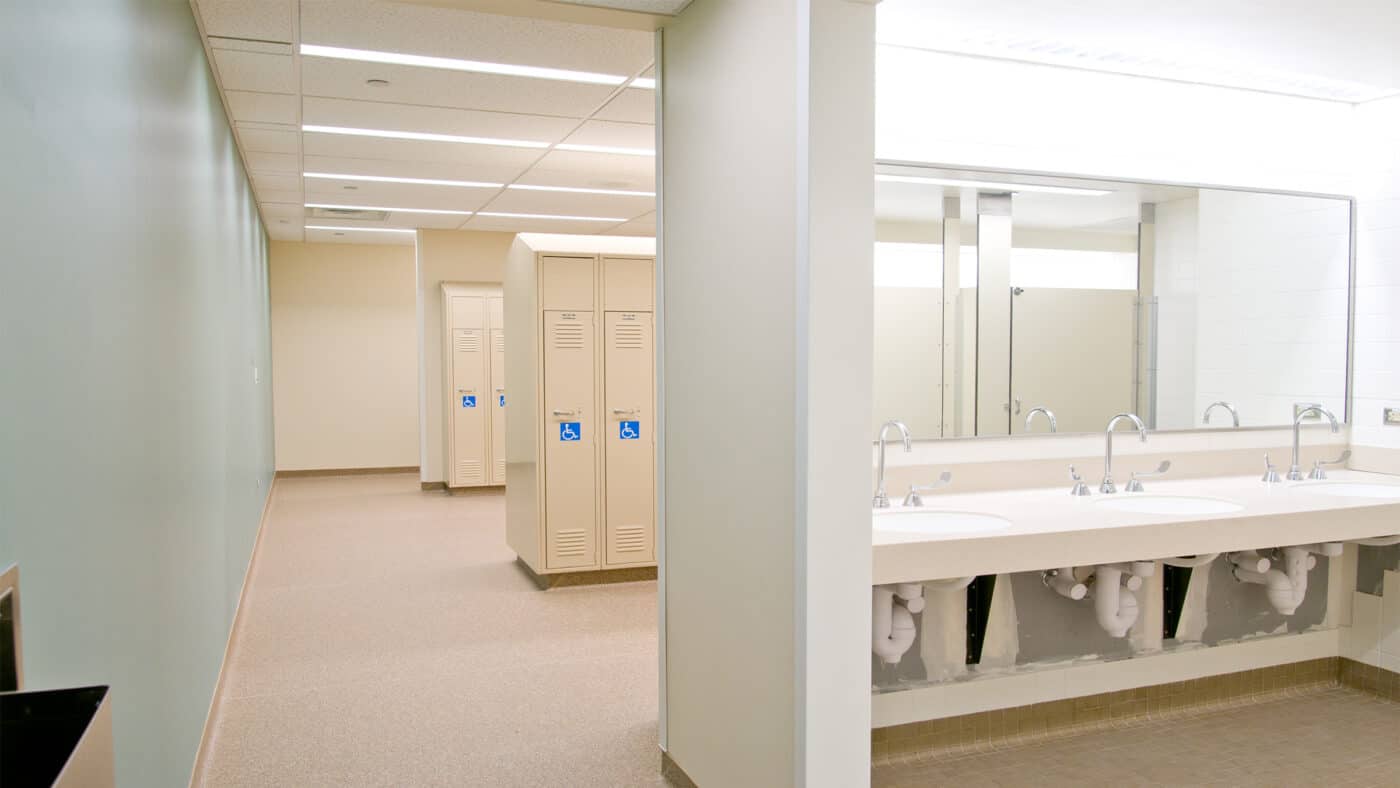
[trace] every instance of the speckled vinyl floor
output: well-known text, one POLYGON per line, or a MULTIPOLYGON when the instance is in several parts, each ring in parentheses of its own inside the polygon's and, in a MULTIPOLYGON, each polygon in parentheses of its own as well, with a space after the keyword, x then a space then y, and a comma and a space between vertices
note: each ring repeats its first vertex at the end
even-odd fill
POLYGON ((420 491, 416 474, 279 479, 228 662, 209 747, 196 785, 221 786, 662 786, 657 738, 656 583, 651 582, 539 592, 515 565, 504 540, 504 497, 497 492, 453 496, 420 491))
POLYGON ((1400 786, 1400 704, 1339 686, 1303 694, 1163 719, 1131 723, 1089 734, 1075 734, 980 753, 881 766, 872 771, 872 784, 881 788, 917 786, 1037 786, 1259 786, 1282 787, 1400 786))

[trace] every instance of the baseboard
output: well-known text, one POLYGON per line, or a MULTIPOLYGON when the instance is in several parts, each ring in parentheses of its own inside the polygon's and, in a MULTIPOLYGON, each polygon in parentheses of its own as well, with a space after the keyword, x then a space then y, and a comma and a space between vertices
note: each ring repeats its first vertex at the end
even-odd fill
POLYGON ((1384 699, 1400 703, 1400 673, 1344 657, 1340 659, 1339 680, 1342 685, 1378 696, 1384 699))
POLYGON ((387 467, 324 469, 277 470, 275 476, 279 478, 301 478, 368 475, 376 475, 406 473, 418 473, 420 469, 416 466, 393 466, 387 467))
POLYGON ((661 754, 661 774, 668 783, 679 788, 699 788, 696 784, 682 768, 664 750, 661 754))
POLYGON ((1187 715, 1218 708, 1229 708, 1264 702, 1286 695, 1304 693, 1338 686, 1342 681, 1344 659, 1335 656, 1092 695, 875 729, 871 733, 872 764, 912 760, 929 760, 993 750, 1013 744, 1029 743, 1069 734, 1081 734, 1111 727, 1118 727, 1179 714, 1187 715))
POLYGON ((212 730, 212 723, 220 711, 229 656, 234 648, 242 619, 248 583, 261 551, 271 505, 281 472, 274 472, 266 494, 252 552, 248 561, 229 633, 210 705, 203 728, 199 746, 191 775, 190 786, 202 785, 212 730))
POLYGON ((516 564, 535 584, 540 590, 577 586, 612 584, 616 583, 645 581, 657 579, 657 567, 653 566, 541 574, 536 572, 526 563, 517 557, 516 564))

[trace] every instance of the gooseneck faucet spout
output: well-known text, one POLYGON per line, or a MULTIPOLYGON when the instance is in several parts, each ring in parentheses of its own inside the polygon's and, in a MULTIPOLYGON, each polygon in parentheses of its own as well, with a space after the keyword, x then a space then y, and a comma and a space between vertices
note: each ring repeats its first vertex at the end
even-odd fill
POLYGON ((1226 401, 1217 401, 1208 406, 1205 410, 1203 416, 1203 423, 1209 426, 1211 414, 1216 408, 1224 408, 1229 412, 1232 419, 1233 427, 1237 428, 1241 425, 1237 409, 1230 403, 1226 401))
POLYGON ((1286 478, 1291 481, 1302 481, 1306 478, 1302 470, 1300 462, 1301 425, 1304 418, 1310 414, 1317 413, 1327 418, 1330 423, 1331 432, 1335 434, 1339 432, 1340 426, 1334 414, 1325 408, 1317 405, 1313 405, 1302 409, 1296 414, 1293 429, 1292 463, 1286 478))
POLYGON ((1025 431, 1030 432, 1034 417, 1038 414, 1042 414, 1047 418, 1049 427, 1049 432, 1053 433, 1057 433, 1057 420, 1055 414, 1049 409, 1043 406, 1035 408, 1028 412, 1025 421, 1025 431))
POLYGON ((890 502, 886 492, 885 478, 886 436, 887 431, 892 427, 898 430, 906 453, 912 451, 911 433, 905 424, 897 420, 889 420, 882 425, 878 437, 878 450, 877 483, 876 489, 872 504, 874 508, 890 508, 890 502))
POLYGON ((1100 488, 1101 493, 1112 494, 1118 491, 1113 479, 1113 437, 1114 431, 1119 422, 1126 419, 1132 421, 1139 433, 1141 442, 1147 443, 1147 430, 1145 424, 1137 415, 1130 413, 1123 413, 1117 415, 1110 420, 1106 429, 1105 475, 1100 488))

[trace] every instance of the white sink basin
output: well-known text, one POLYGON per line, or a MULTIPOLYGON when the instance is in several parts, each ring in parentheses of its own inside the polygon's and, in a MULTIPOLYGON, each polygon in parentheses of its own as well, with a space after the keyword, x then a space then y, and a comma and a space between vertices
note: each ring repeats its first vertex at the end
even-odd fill
POLYGON ((1121 493, 1115 496, 1098 500, 1095 505, 1112 510, 1148 514, 1173 515, 1197 515, 1226 514, 1241 511, 1244 507, 1231 501, 1204 497, 1182 496, 1162 496, 1121 493))
POLYGON ((1299 484, 1297 488, 1304 491, 1329 496, 1374 499, 1388 499, 1393 500, 1400 499, 1400 485, 1383 484, 1360 482, 1335 481, 1299 484))
POLYGON ((886 541, 913 541, 932 536, 987 533, 1008 529, 1011 525, 1010 521, 994 515, 968 512, 944 511, 933 511, 913 509, 878 512, 873 514, 873 530, 886 541))

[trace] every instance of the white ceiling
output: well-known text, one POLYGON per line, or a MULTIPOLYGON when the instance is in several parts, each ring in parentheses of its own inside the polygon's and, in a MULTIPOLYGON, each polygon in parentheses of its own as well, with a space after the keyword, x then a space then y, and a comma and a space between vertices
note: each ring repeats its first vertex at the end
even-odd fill
POLYGON ((653 156, 555 149, 558 144, 651 150, 654 146, 654 91, 649 89, 305 56, 298 50, 305 44, 590 72, 629 78, 651 76, 654 47, 651 33, 381 0, 195 0, 211 58, 271 239, 368 243, 413 243, 412 233, 305 229, 305 225, 386 229, 445 228, 580 234, 655 235, 655 197, 648 196, 305 178, 307 172, 645 192, 655 192, 653 156), (304 124, 532 142, 532 147, 305 132, 304 124), (461 213, 390 212, 382 219, 310 218, 307 204, 448 211, 461 213), (545 217, 594 217, 609 222, 545 217), (524 215, 486 217, 472 212, 524 215))

